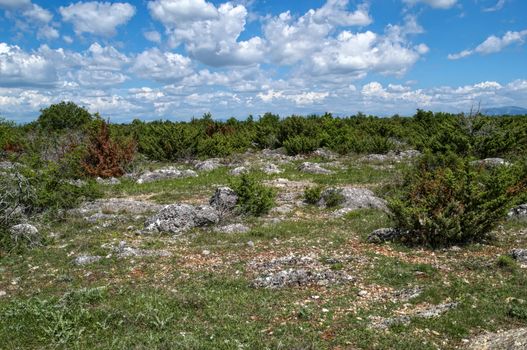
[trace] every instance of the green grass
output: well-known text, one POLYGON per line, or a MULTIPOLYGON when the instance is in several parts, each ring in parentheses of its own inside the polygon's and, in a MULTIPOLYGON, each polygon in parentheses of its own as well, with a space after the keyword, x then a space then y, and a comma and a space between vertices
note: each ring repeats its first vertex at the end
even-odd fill
MULTIPOLYGON (((43 248, 0 255, 0 290, 7 292, 0 300, 0 349, 356 349, 453 349, 463 345, 462 340, 482 332, 527 326, 527 276, 517 263, 505 255, 511 248, 526 246, 527 236, 515 234, 527 227, 525 222, 506 222, 497 240, 491 246, 477 245, 463 247, 462 252, 418 250, 394 244, 375 245, 367 243, 366 238, 374 229, 393 225, 388 215, 378 210, 368 209, 354 211, 341 218, 330 217, 331 210, 306 205, 285 216, 278 223, 269 223, 270 216, 261 218, 243 217, 234 219, 253 228, 245 234, 217 234, 208 228, 196 229, 177 237, 164 234, 139 236, 127 227, 142 228, 144 219, 131 216, 105 227, 72 216, 56 221, 44 221, 38 226, 45 236, 54 233, 43 248), (251 280, 260 273, 249 268, 251 260, 266 261, 291 254, 317 256, 317 263, 335 272, 346 272, 356 278, 353 282, 328 286, 308 286, 271 290, 251 288, 251 280), (458 307, 434 319, 412 318, 410 325, 394 325, 388 331, 372 329, 370 317, 393 317, 401 310, 427 304, 439 304, 447 301, 459 302, 458 307), (132 247, 169 250, 171 257, 147 257, 119 258, 113 255, 90 265, 76 266, 71 263, 80 254, 107 256, 111 251, 107 245, 116 245, 122 240, 132 247), (424 288, 422 294, 407 302, 374 297, 383 290, 394 291, 417 286, 424 288), (371 291, 372 300, 359 298, 358 291, 364 288, 371 291), (350 259, 331 264, 330 258, 346 256, 350 259)), ((231 177, 226 167, 209 172, 203 172, 196 178, 168 180, 139 185, 125 179, 120 186, 103 186, 106 197, 144 196, 162 204, 180 201, 206 202, 216 186, 228 184, 231 177)), ((284 178, 309 181, 326 186, 351 185, 366 185, 381 192, 394 184, 405 165, 400 163, 386 169, 345 159, 343 163, 349 167, 332 175, 313 175, 298 173, 295 164, 282 166, 284 173, 275 175, 253 174, 260 180, 284 178)))

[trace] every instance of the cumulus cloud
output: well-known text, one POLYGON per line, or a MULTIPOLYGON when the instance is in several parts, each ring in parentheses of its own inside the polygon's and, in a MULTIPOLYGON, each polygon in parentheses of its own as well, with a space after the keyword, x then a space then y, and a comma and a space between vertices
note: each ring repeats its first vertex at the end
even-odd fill
POLYGON ((155 43, 161 43, 161 35, 159 32, 155 31, 148 31, 143 33, 144 37, 148 40, 155 43))
POLYGON ((309 105, 322 102, 329 96, 329 92, 323 92, 309 91, 298 93, 294 93, 282 91, 276 91, 272 89, 265 92, 258 93, 257 97, 264 102, 268 103, 274 100, 282 100, 294 102, 297 105, 309 105))
POLYGON ((140 53, 136 58, 131 70, 140 77, 167 83, 179 80, 192 73, 191 60, 188 58, 176 53, 163 52, 156 48, 154 48, 140 53))
POLYGON ((0 0, 0 8, 11 10, 23 8, 25 8, 31 5, 31 0, 0 0))
POLYGON ((325 45, 327 40, 330 40, 329 36, 338 26, 365 26, 370 24, 372 20, 368 12, 368 4, 359 5, 356 11, 351 12, 347 11, 348 1, 344 0, 330 0, 320 8, 315 10, 312 9, 299 18, 295 19, 289 11, 281 14, 268 20, 263 29, 265 39, 268 43, 268 49, 274 62, 281 64, 293 64, 309 56, 313 52, 321 51, 325 45))
POLYGON ((415 5, 418 3, 422 3, 438 9, 448 9, 454 6, 457 2, 457 0, 403 0, 403 2, 411 6, 415 5))
POLYGON ((0 86, 47 86, 54 85, 57 81, 57 74, 54 65, 42 55, 36 52, 26 52, 17 46, 12 46, 5 43, 0 43, 0 86))
POLYGON ((33 4, 30 0, 26 1, 22 0, 0 0, 0 9, 3 8, 9 11, 9 16, 16 19, 14 27, 20 31, 36 33, 37 40, 50 40, 59 38, 59 31, 55 28, 58 24, 52 23, 53 15, 50 11, 36 4, 33 4))
POLYGON ((117 27, 126 23, 135 15, 136 10, 134 6, 128 3, 89 2, 79 2, 65 7, 60 7, 59 11, 64 22, 68 22, 73 25, 75 33, 79 35, 86 33, 108 37, 113 36, 117 33, 117 27))
POLYGON ((494 35, 490 36, 483 42, 473 49, 467 49, 462 51, 458 53, 448 55, 448 59, 455 60, 467 57, 474 54, 480 54, 485 55, 502 51, 505 48, 513 44, 523 45, 527 36, 527 29, 522 31, 509 31, 502 36, 503 37, 498 37, 494 35))
POLYGON ((171 44, 174 48, 183 43, 189 55, 211 66, 230 66, 248 65, 262 61, 264 54, 264 43, 262 39, 256 36, 244 41, 238 41, 239 36, 244 30, 248 13, 246 8, 242 5, 234 5, 230 3, 224 3, 217 7, 210 3, 203 0, 157 0, 148 2, 148 7, 153 18, 157 19, 164 25, 171 44))

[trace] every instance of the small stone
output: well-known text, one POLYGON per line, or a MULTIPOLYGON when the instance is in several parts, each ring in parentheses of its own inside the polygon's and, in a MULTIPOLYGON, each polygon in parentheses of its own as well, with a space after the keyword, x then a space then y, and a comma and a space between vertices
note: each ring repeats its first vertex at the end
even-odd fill
POLYGON ((253 241, 248 241, 247 244, 249 247, 254 248, 255 245, 253 241))
POLYGON ((100 256, 94 256, 86 255, 83 255, 76 257, 74 261, 74 264, 80 266, 87 265, 98 261, 102 259, 104 257, 100 256))
POLYGON ((368 296, 369 294, 366 290, 362 290, 358 292, 358 296, 363 297, 363 298, 368 296))
POLYGON ((203 250, 202 253, 202 255, 206 255, 204 256, 210 255, 211 252, 208 250, 203 250))
POLYGON ((7 292, 2 290, 0 290, 0 297, 3 297, 7 295, 7 292))

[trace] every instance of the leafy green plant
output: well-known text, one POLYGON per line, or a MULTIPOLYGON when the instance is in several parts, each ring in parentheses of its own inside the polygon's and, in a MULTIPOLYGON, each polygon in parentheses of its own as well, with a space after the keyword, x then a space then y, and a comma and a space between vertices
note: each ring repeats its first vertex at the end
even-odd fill
POLYGON ((497 260, 496 264, 499 268, 507 270, 514 270, 517 268, 518 264, 513 258, 507 255, 500 255, 497 260))
POLYGON ((323 192, 322 195, 322 199, 323 199, 326 206, 326 207, 331 208, 336 207, 342 204, 345 200, 341 189, 329 189, 323 192))
POLYGON ((288 139, 284 141, 283 145, 288 155, 306 154, 312 152, 317 149, 320 145, 320 141, 315 138, 298 135, 288 139))
POLYGON ((398 228, 411 232, 406 239, 411 242, 436 246, 459 244, 485 240, 493 230, 506 215, 508 210, 523 190, 521 179, 525 178, 525 171, 520 167, 506 166, 487 169, 471 165, 470 160, 449 152, 445 154, 435 154, 427 153, 406 177, 400 191, 389 199, 389 207, 392 213, 392 217, 398 228))
POLYGON ((304 191, 304 199, 306 203, 311 204, 316 204, 321 200, 322 196, 323 186, 316 186, 308 188, 304 191))
POLYGON ((41 110, 41 113, 37 121, 37 125, 43 129, 49 131, 61 131, 67 129, 71 130, 85 127, 95 118, 83 107, 81 107, 72 102, 66 102, 64 101, 57 104, 53 104, 48 107, 41 110))
POLYGON ((260 216, 269 212, 270 209, 274 206, 276 193, 273 189, 266 187, 260 183, 250 174, 242 174, 238 181, 234 181, 231 185, 238 196, 238 208, 243 213, 256 216, 260 216))

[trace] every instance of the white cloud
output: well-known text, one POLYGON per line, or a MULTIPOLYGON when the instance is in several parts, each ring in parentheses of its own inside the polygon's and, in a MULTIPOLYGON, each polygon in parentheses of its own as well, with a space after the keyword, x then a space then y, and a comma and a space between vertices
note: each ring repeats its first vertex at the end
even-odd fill
POLYGON ((53 17, 53 15, 47 10, 35 4, 32 4, 32 5, 23 11, 23 15, 29 19, 33 21, 36 21, 42 23, 47 23, 51 21, 53 17))
POLYGON ((371 100, 375 101, 382 100, 388 101, 391 103, 396 103, 400 101, 405 102, 409 102, 422 107, 431 105, 432 100, 432 96, 431 96, 420 89, 416 90, 412 90, 408 87, 400 85, 388 85, 388 89, 384 88, 379 82, 372 82, 363 86, 361 93, 366 100, 371 100))
POLYGON ((0 43, 0 86, 49 86, 55 84, 57 80, 57 74, 53 64, 43 56, 38 53, 30 53, 23 51, 19 46, 11 46, 5 43, 0 43))
POLYGON ((57 73, 59 82, 65 89, 69 88, 107 86, 108 87, 120 84, 129 79, 125 72, 127 68, 131 63, 131 59, 111 46, 102 46, 98 43, 93 43, 86 51, 79 53, 62 49, 50 49, 47 45, 42 45, 37 52, 51 62, 57 73))
POLYGON ((403 2, 411 6, 412 6, 418 3, 422 3, 438 9, 448 9, 454 6, 457 2, 457 0, 403 0, 403 2))
POLYGON ((313 18, 316 22, 322 23, 327 22, 337 26, 366 26, 372 23, 373 21, 369 14, 369 7, 368 3, 364 3, 358 6, 357 10, 353 12, 346 11, 349 4, 349 0, 327 0, 327 2, 320 8, 314 11, 313 18))
POLYGON ((500 52, 506 47, 516 43, 516 44, 523 45, 527 36, 527 29, 522 31, 509 31, 502 36, 503 37, 498 37, 494 35, 488 37, 485 41, 480 44, 474 49, 467 49, 455 54, 449 54, 447 59, 455 60, 463 58, 478 53, 483 55, 500 52))
POLYGON ((214 5, 203 0, 156 0, 148 2, 148 7, 153 17, 155 18, 168 27, 172 27, 179 22, 191 22, 209 20, 217 18, 217 11, 214 5))
POLYGON ((311 9, 298 19, 294 19, 289 11, 281 14, 268 20, 263 29, 265 38, 268 43, 269 50, 272 60, 280 64, 293 64, 304 59, 314 52, 320 51, 327 41, 329 36, 337 27, 342 26, 360 25, 362 26, 370 24, 372 20, 368 13, 368 4, 359 5, 356 11, 352 12, 347 12, 348 1, 338 0, 333 0, 328 2, 320 8, 315 10, 311 9))
POLYGON ((155 43, 161 43, 161 35, 159 32, 155 31, 148 31, 143 33, 144 37, 148 40, 155 43))
POLYGON ((274 100, 284 100, 293 102, 297 105, 310 105, 324 101, 330 94, 327 92, 320 92, 310 91, 298 93, 294 93, 282 91, 276 91, 271 89, 266 92, 257 93, 257 97, 261 100, 266 103, 270 103, 274 100))
POLYGON ((69 22, 73 25, 75 33, 80 36, 83 33, 87 33, 109 37, 115 35, 117 27, 126 23, 134 16, 136 10, 133 5, 126 3, 90 2, 79 2, 65 7, 60 7, 59 10, 64 22, 69 22))
POLYGON ((498 0, 496 4, 494 6, 486 8, 483 9, 484 12, 491 12, 500 11, 505 5, 507 0, 498 0))
POLYGON ((40 39, 46 39, 48 40, 55 39, 59 38, 60 35, 58 30, 51 26, 47 25, 44 25, 37 33, 37 38, 40 39))
POLYGON ((192 1, 188 0, 157 0, 148 2, 148 7, 153 17, 164 24, 171 46, 176 47, 183 43, 190 56, 212 66, 237 66, 250 65, 263 60, 265 47, 263 40, 259 37, 253 37, 245 41, 238 41, 238 37, 244 30, 248 13, 244 6, 227 3, 222 4, 217 7, 203 0, 192 1))
POLYGON ((192 73, 191 62, 189 58, 176 53, 162 52, 158 48, 154 48, 140 53, 136 58, 131 70, 140 77, 163 82, 170 82, 177 81, 192 73))
POLYGON ((31 1, 26 1, 0 0, 0 7, 14 12, 8 12, 11 18, 15 19, 15 28, 22 32, 30 32, 36 34, 37 39, 42 40, 51 40, 59 37, 59 32, 55 27, 58 25, 55 23, 51 23, 53 19, 53 14, 48 10, 36 4, 31 3, 31 1))
POLYGON ((25 8, 31 5, 31 0, 0 0, 0 8, 11 10, 23 8, 25 8))

